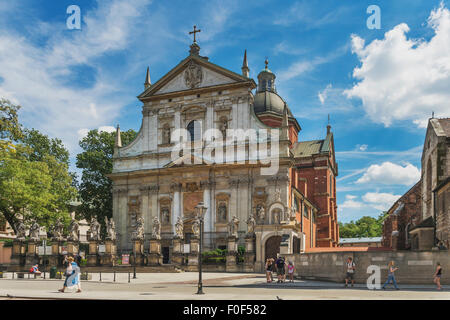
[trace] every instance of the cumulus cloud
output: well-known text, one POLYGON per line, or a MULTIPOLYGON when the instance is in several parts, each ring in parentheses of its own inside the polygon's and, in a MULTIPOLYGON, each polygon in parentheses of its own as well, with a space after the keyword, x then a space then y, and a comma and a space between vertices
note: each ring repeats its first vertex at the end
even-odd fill
POLYGON ((384 184, 389 185, 393 184, 404 185, 411 185, 419 180, 421 175, 419 169, 413 165, 408 163, 404 166, 398 165, 391 162, 384 162, 380 165, 371 165, 365 172, 361 178, 356 181, 357 184, 369 184, 367 183, 376 184, 384 184))
POLYGON ((385 193, 369 192, 362 196, 363 200, 371 206, 381 211, 385 211, 390 208, 395 201, 401 197, 401 195, 396 195, 389 193, 385 193))
POLYGON ((433 37, 427 41, 423 39, 408 39, 407 34, 410 30, 407 24, 403 23, 396 26, 385 34, 383 39, 373 41, 366 46, 363 39, 356 35, 352 35, 352 50, 360 60, 362 66, 354 68, 353 77, 359 80, 351 89, 345 91, 346 96, 360 98, 365 111, 372 120, 390 126, 395 120, 410 120, 420 127, 425 127, 433 110, 437 116, 448 116, 450 93, 450 11, 442 4, 430 13, 427 24, 434 32, 433 37))

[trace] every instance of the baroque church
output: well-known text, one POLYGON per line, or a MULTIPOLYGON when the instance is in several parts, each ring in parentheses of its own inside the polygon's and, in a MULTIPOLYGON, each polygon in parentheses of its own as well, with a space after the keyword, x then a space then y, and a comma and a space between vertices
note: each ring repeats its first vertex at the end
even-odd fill
POLYGON ((122 146, 118 126, 111 178, 113 182, 113 217, 116 223, 118 250, 124 253, 133 250, 133 233, 137 219, 143 224, 145 242, 144 247, 148 249, 155 219, 159 222, 163 263, 171 263, 176 221, 183 221, 183 242, 188 245, 192 236, 192 224, 196 214, 195 207, 202 202, 206 208, 203 230, 205 250, 226 248, 230 221, 238 222, 238 244, 243 245, 248 229, 249 217, 256 221, 253 230, 255 238, 255 271, 262 270, 265 260, 278 254, 305 252, 317 247, 337 247, 339 240, 336 198, 336 179, 338 168, 335 158, 333 134, 329 125, 324 130, 325 138, 312 141, 302 141, 298 138, 302 127, 294 117, 286 101, 277 93, 276 76, 268 67, 267 58, 256 82, 250 77, 246 51, 240 73, 236 73, 213 63, 206 57, 200 55, 200 48, 194 38, 188 56, 155 83, 151 83, 149 69, 145 81, 145 89, 138 97, 142 104, 142 124, 135 140, 126 146, 122 146), (215 128, 221 138, 214 140, 215 150, 209 150, 211 145, 203 135, 215 128), (211 161, 211 156, 220 157, 216 143, 225 150, 220 161, 211 161), (265 157, 257 158, 271 161, 255 161, 254 154, 259 155, 264 148, 266 152, 265 157), (178 139, 174 134, 184 128, 188 134, 178 139))

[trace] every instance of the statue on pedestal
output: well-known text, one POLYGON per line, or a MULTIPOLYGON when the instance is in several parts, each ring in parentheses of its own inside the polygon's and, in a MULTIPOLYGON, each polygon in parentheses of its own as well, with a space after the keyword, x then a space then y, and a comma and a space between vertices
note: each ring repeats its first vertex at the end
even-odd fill
POLYGON ((179 239, 183 239, 184 236, 183 233, 184 226, 181 217, 178 217, 177 221, 175 225, 176 238, 177 237, 179 239))
POLYGON ((137 216, 136 221, 134 226, 133 239, 138 240, 143 240, 144 238, 144 220, 142 217, 138 217, 137 216))
POLYGON ((17 240, 25 240, 26 234, 26 228, 22 220, 17 223, 16 229, 17 235, 17 240))
POLYGON ((40 227, 37 221, 33 221, 33 222, 30 228, 30 232, 29 237, 30 235, 30 240, 37 241, 40 239, 39 236, 40 227))
POLYGON ((257 212, 257 217, 259 220, 259 221, 263 223, 265 219, 265 210, 263 206, 259 205, 258 206, 256 210, 257 212))
POLYGON ((73 218, 69 226, 69 233, 68 240, 71 241, 78 241, 79 239, 78 232, 79 234, 79 223, 73 218))
POLYGON ((239 219, 235 216, 234 215, 231 221, 230 221, 228 225, 229 231, 229 236, 234 237, 238 237, 238 231, 239 219))
POLYGON ((116 240, 115 223, 112 217, 108 220, 107 216, 106 218, 105 216, 105 223, 107 230, 107 234, 106 239, 109 240, 115 241, 116 240))
POLYGON ((197 218, 193 220, 192 225, 192 230, 194 237, 199 237, 200 233, 200 220, 197 218))
POLYGON ((58 241, 62 241, 64 240, 63 235, 64 230, 64 226, 61 221, 61 219, 58 219, 54 225, 52 229, 53 236, 53 240, 58 241))
POLYGON ((100 237, 100 224, 97 220, 95 216, 91 219, 90 228, 90 240, 97 241, 101 240, 100 237))
POLYGON ((247 233, 249 234, 253 234, 254 232, 255 227, 256 223, 256 221, 251 213, 247 221, 247 233))
POLYGON ((155 239, 161 239, 161 224, 158 218, 156 217, 154 217, 153 221, 153 225, 152 238, 155 239))

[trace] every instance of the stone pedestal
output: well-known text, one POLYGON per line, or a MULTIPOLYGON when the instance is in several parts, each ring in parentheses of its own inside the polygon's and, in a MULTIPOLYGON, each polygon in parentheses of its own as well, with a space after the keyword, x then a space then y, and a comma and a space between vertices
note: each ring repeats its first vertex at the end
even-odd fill
POLYGON ((153 266, 155 266, 162 265, 161 244, 161 239, 152 238, 154 239, 150 239, 150 243, 148 259, 147 264, 153 266))
POLYGON ((74 257, 78 254, 79 248, 79 243, 74 241, 67 241, 67 251, 69 256, 73 256, 74 257))
POLYGON ((11 265, 15 265, 19 266, 25 264, 25 245, 24 241, 15 239, 14 241, 13 239, 13 245, 11 259, 11 265))
POLYGON ((144 250, 143 240, 142 240, 137 239, 133 240, 133 254, 131 254, 130 257, 131 264, 134 265, 139 266, 143 264, 144 262, 144 258, 143 254, 144 250), (136 254, 136 256, 134 254, 135 252, 136 254), (135 256, 136 258, 136 260, 135 261, 135 256))
POLYGON ((228 251, 226 258, 226 271, 229 272, 236 272, 238 271, 237 262, 237 238, 233 236, 229 236, 228 239, 227 245, 228 251))
POLYGON ((60 266, 62 258, 60 251, 60 249, 62 245, 62 243, 58 241, 53 241, 51 245, 52 249, 51 251, 51 255, 49 257, 49 265, 52 266, 60 266))
POLYGON ((87 266, 97 266, 99 261, 98 256, 98 242, 94 240, 90 240, 89 243, 89 253, 87 256, 87 266))
POLYGON ((100 264, 103 266, 115 266, 116 262, 116 258, 117 252, 116 245, 115 241, 111 240, 105 240, 105 253, 101 256, 100 257, 100 264))
POLYGON ((173 240, 173 244, 172 259, 171 259, 173 263, 178 265, 182 265, 184 261, 184 242, 183 240, 178 238, 174 238, 173 240))
POLYGON ((26 267, 34 265, 39 262, 39 257, 37 253, 38 241, 33 240, 29 240, 27 246, 28 246, 26 255, 26 259, 25 261, 26 267))
POLYGON ((188 255, 188 271, 197 271, 198 269, 199 248, 199 238, 191 238, 190 247, 190 252, 188 255))
POLYGON ((244 264, 244 272, 254 272, 255 252, 255 236, 256 235, 252 234, 251 235, 247 235, 245 239, 245 245, 244 264))

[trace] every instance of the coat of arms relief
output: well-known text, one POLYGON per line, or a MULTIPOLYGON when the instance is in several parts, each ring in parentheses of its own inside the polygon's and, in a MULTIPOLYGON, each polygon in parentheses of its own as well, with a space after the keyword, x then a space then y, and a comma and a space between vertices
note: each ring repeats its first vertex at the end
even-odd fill
POLYGON ((193 88, 198 87, 201 83, 203 79, 203 75, 201 67, 192 61, 191 61, 186 69, 184 73, 184 78, 186 86, 192 89, 193 88))

